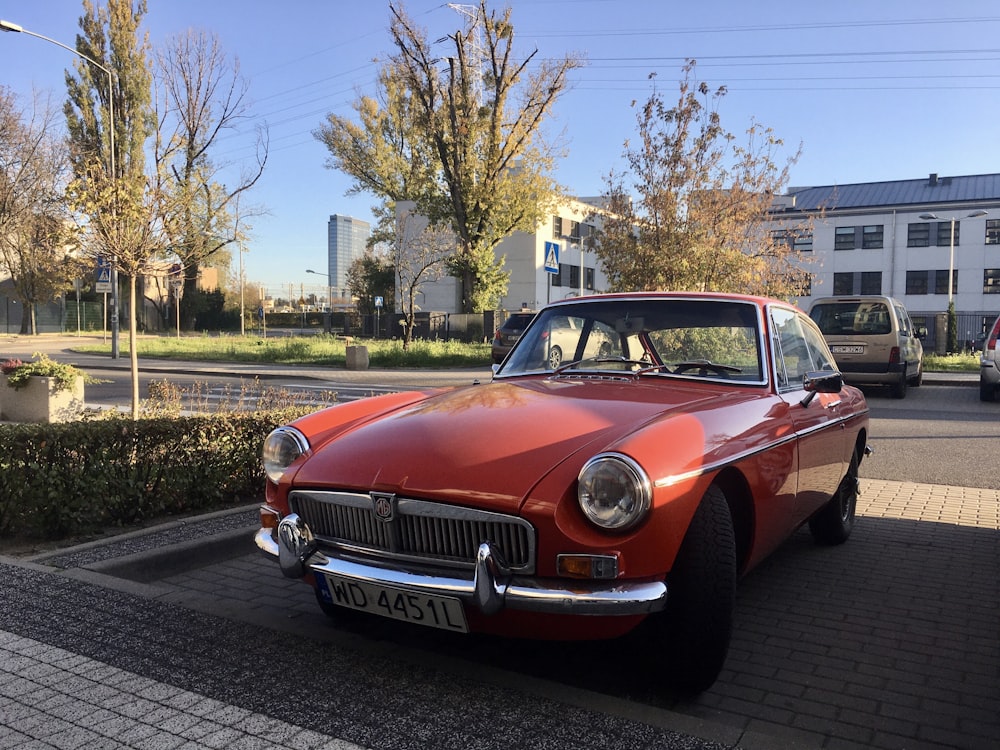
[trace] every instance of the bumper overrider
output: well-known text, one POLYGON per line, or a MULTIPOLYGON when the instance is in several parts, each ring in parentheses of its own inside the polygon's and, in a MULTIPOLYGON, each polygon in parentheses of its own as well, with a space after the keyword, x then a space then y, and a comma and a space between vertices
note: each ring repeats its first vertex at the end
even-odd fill
POLYGON ((293 513, 283 517, 275 532, 264 527, 256 533, 255 541, 260 551, 277 560, 283 575, 292 578, 301 578, 308 572, 332 575, 359 582, 387 586, 418 594, 454 597, 488 615, 507 609, 556 614, 591 615, 641 615, 663 610, 667 599, 667 585, 662 581, 615 583, 608 581, 592 581, 510 576, 489 541, 480 544, 472 577, 431 574, 328 556, 320 551, 311 532, 301 517, 293 513))

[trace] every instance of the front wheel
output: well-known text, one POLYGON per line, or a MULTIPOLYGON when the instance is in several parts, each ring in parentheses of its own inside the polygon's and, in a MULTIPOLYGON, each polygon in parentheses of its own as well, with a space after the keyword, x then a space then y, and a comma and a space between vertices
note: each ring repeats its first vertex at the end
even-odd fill
POLYGON ((898 399, 903 399, 906 395, 908 382, 906 373, 905 365, 898 381, 890 386, 890 389, 892 397, 898 399))
POLYGON ((852 456, 851 463, 834 496, 809 522, 810 531, 815 541, 821 544, 830 545, 842 544, 849 538, 855 521, 856 507, 859 490, 859 463, 856 451, 852 456))
POLYGON ((719 487, 711 486, 702 500, 692 520, 668 578, 668 602, 665 611, 649 620, 659 641, 663 666, 670 684, 681 692, 693 694, 706 690, 715 682, 725 662, 735 616, 737 561, 734 525, 726 497, 719 487))

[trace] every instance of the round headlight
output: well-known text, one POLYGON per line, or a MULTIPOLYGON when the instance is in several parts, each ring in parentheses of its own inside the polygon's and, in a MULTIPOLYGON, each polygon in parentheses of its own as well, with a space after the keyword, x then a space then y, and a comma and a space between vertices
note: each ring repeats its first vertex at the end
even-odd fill
POLYGON ((309 450, 309 444, 304 435, 293 427, 283 426, 272 431, 265 439, 262 452, 262 461, 265 472, 270 481, 277 483, 291 464, 304 453, 309 450))
POLYGON ((625 530, 642 520, 651 506, 652 486, 648 477, 641 467, 629 457, 619 454, 601 454, 590 459, 581 470, 578 480, 578 499, 582 509, 590 521, 604 529, 615 530, 625 530))

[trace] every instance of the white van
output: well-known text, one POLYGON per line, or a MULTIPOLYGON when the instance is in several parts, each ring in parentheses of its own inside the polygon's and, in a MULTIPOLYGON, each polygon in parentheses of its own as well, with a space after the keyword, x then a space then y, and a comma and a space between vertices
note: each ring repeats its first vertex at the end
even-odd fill
POLYGON ((890 297, 865 295, 823 298, 815 300, 809 310, 810 316, 818 325, 846 382, 861 385, 887 385, 895 398, 905 398, 907 385, 919 386, 922 382, 923 366, 923 346, 906 310, 900 302, 890 297))

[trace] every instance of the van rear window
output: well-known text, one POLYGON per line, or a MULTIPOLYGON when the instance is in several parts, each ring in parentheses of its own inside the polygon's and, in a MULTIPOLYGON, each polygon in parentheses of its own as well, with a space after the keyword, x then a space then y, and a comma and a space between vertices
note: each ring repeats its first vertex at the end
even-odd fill
POLYGON ((824 335, 873 335, 888 334, 892 332, 892 322, 888 306, 881 302, 861 301, 823 304, 814 306, 809 315, 815 321, 824 335))

